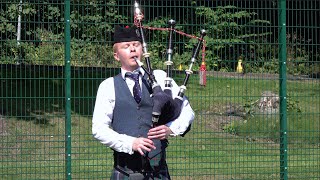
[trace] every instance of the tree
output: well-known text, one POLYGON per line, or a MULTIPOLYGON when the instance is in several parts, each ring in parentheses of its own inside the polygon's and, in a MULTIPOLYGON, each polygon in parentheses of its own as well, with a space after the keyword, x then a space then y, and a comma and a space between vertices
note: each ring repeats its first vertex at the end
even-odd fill
POLYGON ((214 69, 218 70, 223 69, 229 70, 235 68, 235 62, 237 61, 238 57, 243 56, 247 58, 255 58, 256 60, 254 49, 255 51, 255 43, 257 39, 261 38, 266 37, 272 33, 262 29, 258 31, 257 28, 264 24, 270 24, 270 22, 266 20, 257 19, 254 17, 258 14, 254 12, 250 12, 239 9, 235 6, 219 6, 214 9, 209 7, 202 7, 197 7, 195 12, 197 17, 200 18, 203 25, 206 29, 208 34, 206 39, 207 45, 207 51, 206 55, 208 60, 207 65, 210 69, 214 69))

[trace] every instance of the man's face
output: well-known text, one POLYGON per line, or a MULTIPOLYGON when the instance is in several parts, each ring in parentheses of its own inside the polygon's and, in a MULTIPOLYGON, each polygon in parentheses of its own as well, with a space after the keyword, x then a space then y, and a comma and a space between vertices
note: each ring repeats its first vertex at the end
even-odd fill
POLYGON ((135 60, 134 57, 136 57, 139 59, 141 58, 142 52, 142 46, 140 42, 138 41, 132 41, 130 42, 126 42, 116 43, 114 46, 114 58, 118 61, 120 61, 122 68, 128 71, 132 71, 138 68, 138 65, 135 60))

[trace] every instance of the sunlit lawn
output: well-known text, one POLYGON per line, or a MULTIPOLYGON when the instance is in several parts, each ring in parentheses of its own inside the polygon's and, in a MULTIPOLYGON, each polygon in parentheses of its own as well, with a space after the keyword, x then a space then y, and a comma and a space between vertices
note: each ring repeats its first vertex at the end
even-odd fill
MULTIPOLYGON (((207 87, 198 86, 198 75, 193 75, 189 82, 187 93, 196 115, 191 131, 184 137, 171 138, 167 154, 170 171, 173 179, 280 179, 280 119, 279 113, 273 114, 256 113, 241 119, 235 116, 224 116, 225 107, 231 104, 239 106, 258 100, 262 92, 267 91, 279 92, 279 81, 275 79, 217 77, 213 76, 207 77, 207 87), (226 120, 227 124, 218 124, 222 117, 226 120), (230 127, 232 131, 225 131, 222 127, 230 127)), ((62 75, 44 74, 39 78, 27 77, 27 72, 19 77, 12 77, 6 76, 5 83, 1 84, 2 106, 6 108, 7 116, 2 118, 3 128, 6 132, 1 135, 1 164, 0 179, 64 179, 66 166, 65 157, 65 125, 64 102, 64 85, 62 75)), ((306 177, 312 179, 319 177, 320 155, 319 151, 320 137, 319 116, 320 104, 320 84, 318 80, 305 80, 303 81, 288 81, 287 85, 288 103, 292 109, 287 112, 288 171, 289 177, 294 178, 306 177)), ((108 73, 100 71, 98 76, 94 73, 79 72, 73 74, 71 89, 72 95, 72 109, 71 128, 72 132, 71 161, 72 179, 108 179, 113 163, 112 151, 92 138, 91 131, 91 119, 97 87, 108 73)), ((181 82, 183 77, 179 76, 176 81, 181 82)))

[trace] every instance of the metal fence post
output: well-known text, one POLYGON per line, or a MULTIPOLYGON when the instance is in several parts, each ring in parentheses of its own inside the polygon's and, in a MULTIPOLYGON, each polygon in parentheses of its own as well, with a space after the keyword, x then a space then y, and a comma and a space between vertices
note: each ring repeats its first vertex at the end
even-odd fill
POLYGON ((69 180, 71 179, 71 72, 70 61, 71 57, 70 52, 70 43, 71 39, 70 32, 70 0, 65 0, 65 165, 66 179, 69 180))
POLYGON ((279 66, 280 93, 279 91, 280 97, 280 176, 281 180, 287 180, 288 176, 287 155, 287 113, 286 84, 287 80, 286 73, 286 61, 287 57, 286 52, 286 0, 279 0, 279 62, 280 68, 279 66))

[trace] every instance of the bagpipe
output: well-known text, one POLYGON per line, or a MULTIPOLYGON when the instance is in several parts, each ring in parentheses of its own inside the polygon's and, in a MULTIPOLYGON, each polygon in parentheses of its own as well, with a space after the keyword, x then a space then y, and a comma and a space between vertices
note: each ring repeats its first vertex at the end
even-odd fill
MULTIPOLYGON (((200 32, 200 38, 196 37, 190 36, 198 39, 197 45, 195 47, 191 58, 189 68, 185 72, 186 75, 177 96, 173 100, 172 90, 172 86, 171 67, 173 63, 172 59, 173 55, 173 33, 176 32, 186 35, 184 32, 178 31, 174 28, 176 23, 173 19, 168 21, 168 28, 164 28, 163 30, 168 30, 169 32, 167 48, 167 61, 164 63, 167 67, 167 76, 165 79, 165 86, 163 91, 153 75, 153 71, 151 66, 150 53, 148 53, 147 44, 144 33, 144 29, 153 29, 150 27, 145 27, 141 24, 144 17, 137 1, 135 1, 134 8, 134 24, 138 29, 141 37, 143 54, 141 55, 145 58, 146 68, 144 65, 137 57, 135 59, 139 66, 147 73, 148 77, 148 81, 152 89, 152 96, 154 104, 153 107, 152 118, 153 126, 163 125, 178 118, 181 112, 181 108, 190 75, 193 74, 192 67, 196 60, 202 46, 203 57, 204 59, 204 52, 205 46, 203 45, 204 41, 204 36, 206 35, 206 31, 203 28, 200 32)), ((188 129, 185 133, 190 129, 190 125, 188 129)))

